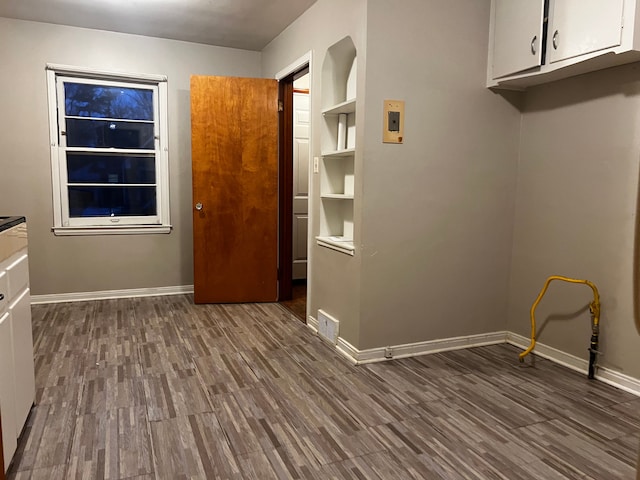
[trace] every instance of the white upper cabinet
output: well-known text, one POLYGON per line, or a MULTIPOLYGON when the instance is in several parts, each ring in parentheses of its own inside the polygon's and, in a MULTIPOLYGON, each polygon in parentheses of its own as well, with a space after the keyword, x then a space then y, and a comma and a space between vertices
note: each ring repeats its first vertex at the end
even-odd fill
POLYGON ((550 0, 550 16, 548 34, 548 64, 590 53, 614 47, 620 46, 622 38, 624 0, 550 0))
POLYGON ((493 33, 494 42, 493 57, 493 78, 498 78, 541 66, 542 57, 544 0, 494 0, 493 21, 494 26, 493 33))
POLYGON ((487 81, 487 87, 520 89, 622 64, 640 61, 640 0, 492 0, 491 8, 487 81))

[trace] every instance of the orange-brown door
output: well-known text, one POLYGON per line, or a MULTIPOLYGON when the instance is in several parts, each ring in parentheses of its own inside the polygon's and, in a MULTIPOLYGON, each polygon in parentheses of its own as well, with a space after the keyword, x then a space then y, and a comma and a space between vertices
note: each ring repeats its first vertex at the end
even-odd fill
POLYGON ((276 80, 201 76, 191 76, 192 164, 193 186, 194 297, 196 303, 274 302, 277 298, 278 123, 278 86, 276 80))

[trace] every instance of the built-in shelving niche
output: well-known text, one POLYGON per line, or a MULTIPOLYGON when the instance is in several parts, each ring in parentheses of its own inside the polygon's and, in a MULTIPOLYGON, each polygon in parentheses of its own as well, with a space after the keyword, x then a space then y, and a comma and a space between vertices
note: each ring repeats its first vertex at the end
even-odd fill
POLYGON ((354 191, 355 179, 354 158, 356 151, 356 79, 357 59, 355 47, 350 37, 346 37, 328 49, 322 68, 322 111, 323 117, 321 137, 321 150, 322 154, 320 192, 321 201, 320 234, 316 239, 319 245, 350 255, 354 255, 354 191))

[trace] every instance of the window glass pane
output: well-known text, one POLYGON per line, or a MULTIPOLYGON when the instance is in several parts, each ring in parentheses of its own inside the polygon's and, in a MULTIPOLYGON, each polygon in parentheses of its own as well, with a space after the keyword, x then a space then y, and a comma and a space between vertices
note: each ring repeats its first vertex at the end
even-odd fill
POLYGON ((109 148, 107 147, 120 148, 143 149, 153 150, 155 146, 154 139, 154 125, 150 123, 75 119, 66 118, 66 128, 67 146, 80 147, 109 148))
POLYGON ((148 89, 107 86, 65 82, 65 112, 67 116, 75 116, 153 121, 153 91, 148 89))
POLYGON ((129 183, 142 184, 146 183, 151 184, 155 183, 155 157, 140 157, 116 155, 94 155, 81 153, 67 152, 68 183, 116 183, 125 184, 129 183))
POLYGON ((69 217, 94 217, 117 216, 148 216, 157 214, 155 187, 82 187, 70 186, 68 190, 69 194, 69 217))

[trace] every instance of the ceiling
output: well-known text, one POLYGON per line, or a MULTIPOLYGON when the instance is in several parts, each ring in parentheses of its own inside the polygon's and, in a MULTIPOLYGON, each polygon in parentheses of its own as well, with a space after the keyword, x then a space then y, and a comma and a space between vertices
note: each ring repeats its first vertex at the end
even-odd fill
POLYGON ((313 4, 317 0, 0 0, 0 17, 4 17, 151 36, 214 45, 259 51, 313 4))

